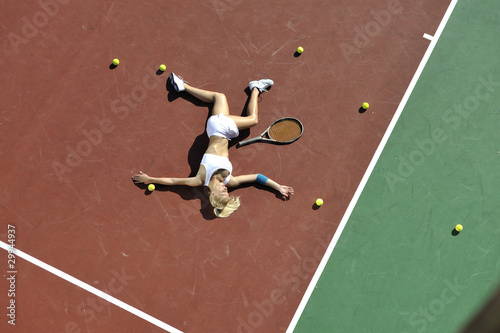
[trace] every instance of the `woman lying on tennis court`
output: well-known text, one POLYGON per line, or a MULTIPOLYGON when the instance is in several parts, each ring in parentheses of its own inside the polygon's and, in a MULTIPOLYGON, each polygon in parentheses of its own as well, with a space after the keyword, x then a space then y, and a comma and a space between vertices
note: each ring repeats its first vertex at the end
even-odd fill
POLYGON ((133 175, 132 179, 138 183, 154 183, 164 185, 184 185, 195 187, 205 185, 209 190, 209 199, 217 217, 227 217, 241 205, 239 197, 229 196, 227 187, 236 187, 242 184, 256 182, 270 187, 278 191, 286 198, 294 193, 293 188, 285 185, 281 185, 261 174, 253 174, 236 176, 232 174, 232 165, 228 158, 228 141, 238 136, 240 130, 247 129, 258 124, 258 97, 260 93, 265 92, 274 84, 272 80, 266 79, 250 82, 249 86, 251 93, 245 117, 230 115, 227 101, 224 94, 195 88, 186 83, 183 79, 171 72, 170 82, 177 92, 185 91, 200 100, 207 103, 213 103, 212 115, 207 122, 207 134, 209 138, 209 145, 202 159, 198 172, 194 177, 184 178, 161 178, 151 177, 143 173, 133 175))

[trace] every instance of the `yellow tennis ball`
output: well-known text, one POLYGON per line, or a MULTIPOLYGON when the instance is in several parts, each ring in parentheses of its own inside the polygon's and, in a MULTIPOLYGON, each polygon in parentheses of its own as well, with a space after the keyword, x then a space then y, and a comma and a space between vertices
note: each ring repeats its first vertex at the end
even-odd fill
POLYGON ((148 186, 148 190, 152 192, 153 191, 155 190, 155 185, 153 184, 149 184, 148 186))
POLYGON ((316 201, 316 205, 319 206, 323 205, 323 200, 320 198, 319 197, 316 201))
POLYGON ((303 53, 304 50, 303 47, 299 46, 297 49, 297 51, 299 54, 303 53))
POLYGON ((163 64, 161 64, 159 68, 161 71, 165 71, 166 70, 166 66, 163 64))
POLYGON ((114 58, 112 62, 113 64, 113 65, 117 66, 119 63, 119 59, 115 58, 115 60, 114 58))
POLYGON ((463 230, 463 226, 461 224, 457 224, 455 228, 456 231, 459 232, 463 230))
POLYGON ((362 104, 362 106, 364 109, 368 109, 369 107, 369 103, 365 102, 362 104))

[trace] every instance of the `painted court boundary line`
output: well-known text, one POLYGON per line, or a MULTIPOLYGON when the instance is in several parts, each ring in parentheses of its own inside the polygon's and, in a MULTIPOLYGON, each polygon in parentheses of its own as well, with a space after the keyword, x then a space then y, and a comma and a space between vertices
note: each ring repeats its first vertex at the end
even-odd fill
POLYGON ((11 251, 16 257, 20 257, 33 264, 67 281, 101 298, 155 325, 171 333, 183 333, 183 332, 149 315, 105 293, 98 289, 87 284, 82 281, 75 278, 66 273, 59 270, 25 253, 14 247, 14 248, 0 240, 0 247, 7 251, 11 251))
POLYGON ((399 119, 404 108, 416 85, 451 15, 458 1, 459 0, 452 0, 435 34, 432 39, 430 44, 419 65, 416 72, 395 113, 360 183, 325 253, 306 291, 286 332, 287 333, 292 333, 294 330, 314 290, 320 277, 324 270, 335 247, 357 203, 361 194, 369 179, 394 128, 399 119))
POLYGON ((426 33, 424 33, 423 38, 427 39, 431 41, 434 39, 434 36, 432 36, 426 33))

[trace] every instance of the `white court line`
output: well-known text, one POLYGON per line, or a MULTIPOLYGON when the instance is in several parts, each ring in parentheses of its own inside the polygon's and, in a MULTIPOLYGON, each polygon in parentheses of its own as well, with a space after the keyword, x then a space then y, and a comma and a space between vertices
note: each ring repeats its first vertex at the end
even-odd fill
POLYGON ((425 32, 423 36, 426 40, 427 39, 431 41, 435 38, 434 37, 426 33, 425 32))
MULTIPOLYGON (((33 264, 65 280, 109 302, 161 328, 171 333, 183 333, 183 332, 151 316, 107 294, 98 289, 87 284, 35 258, 23 252, 16 248, 13 248, 13 253, 16 257, 20 257, 33 264)), ((12 247, 0 240, 0 247, 8 251, 12 247)))
POLYGON ((325 254, 320 263, 306 291, 286 332, 291 333, 293 332, 318 281, 346 225, 369 178, 388 140, 423 70, 447 23, 456 5, 458 0, 452 0, 422 60, 404 96, 376 151, 351 201, 327 249, 325 254))

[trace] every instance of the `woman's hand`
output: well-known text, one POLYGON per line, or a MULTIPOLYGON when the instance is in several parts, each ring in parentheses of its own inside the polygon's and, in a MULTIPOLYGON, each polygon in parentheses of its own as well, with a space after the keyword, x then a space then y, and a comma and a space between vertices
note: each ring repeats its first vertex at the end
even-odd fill
POLYGON ((294 192, 293 188, 285 185, 280 185, 279 188, 280 193, 286 198, 290 198, 291 197, 289 196, 294 194, 294 192))
POLYGON ((141 171, 140 170, 140 174, 135 174, 132 176, 132 180, 137 183, 142 183, 147 184, 151 181, 150 177, 146 174, 145 174, 141 171))

